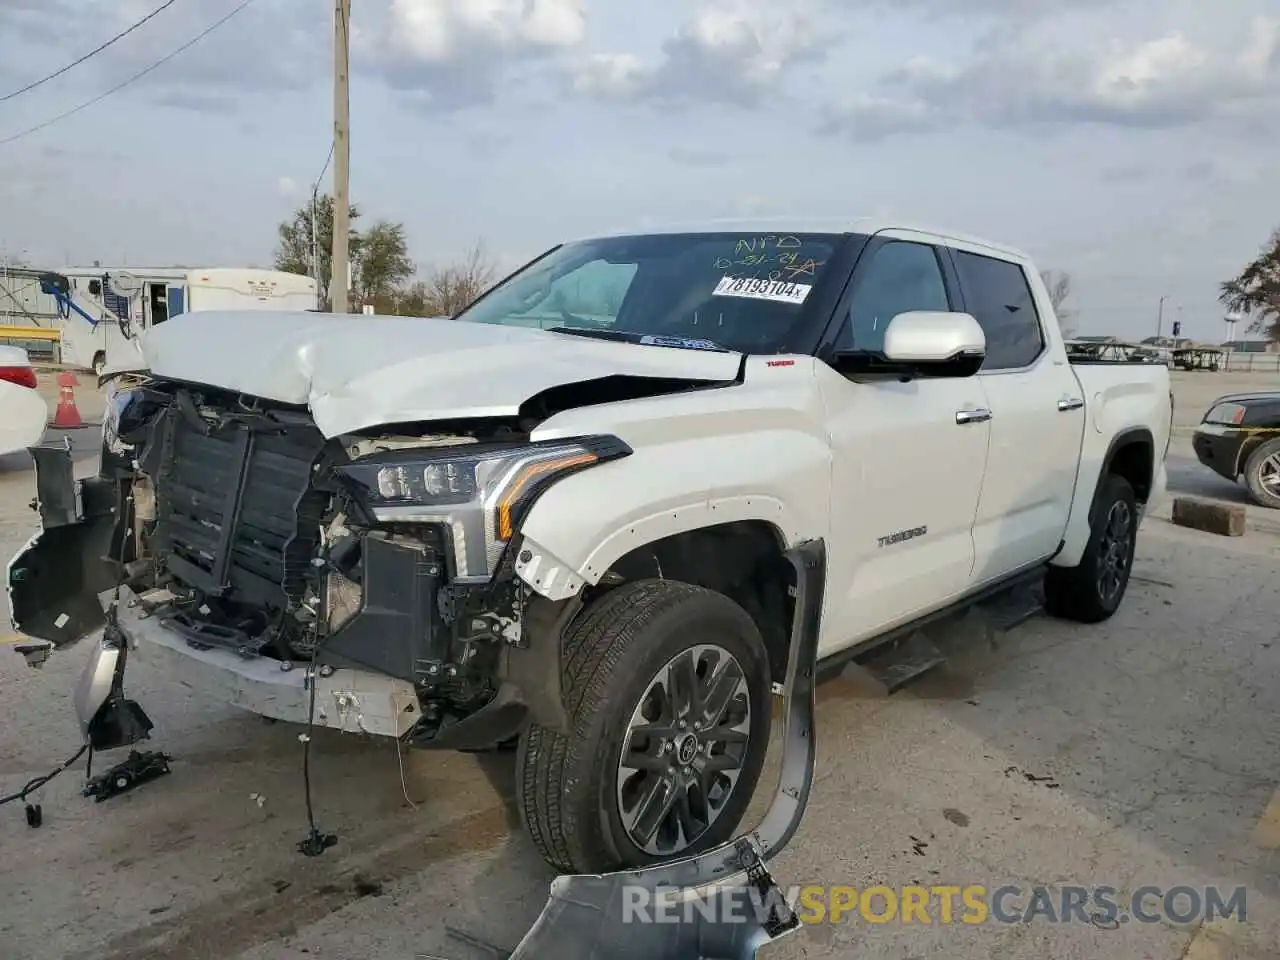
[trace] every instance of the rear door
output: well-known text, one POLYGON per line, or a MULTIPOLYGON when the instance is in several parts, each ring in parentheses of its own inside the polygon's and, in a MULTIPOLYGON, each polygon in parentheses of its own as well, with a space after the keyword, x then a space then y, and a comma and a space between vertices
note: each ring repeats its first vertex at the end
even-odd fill
POLYGON ((979 377, 992 412, 986 474, 974 529, 976 562, 975 582, 985 583, 1048 558, 1059 548, 1070 512, 1085 420, 1085 398, 1071 367, 1048 300, 1032 293, 1043 287, 1038 276, 1033 278, 1022 263, 982 251, 950 248, 966 310, 980 322, 987 340, 987 357, 979 377))
MULTIPOLYGON (((984 414, 987 403, 980 378, 923 378, 904 383, 892 379, 854 380, 821 363, 817 367, 833 452, 827 611, 821 644, 824 656, 944 605, 969 589, 974 559, 972 529, 982 486, 990 426, 984 414)), ((880 349, 887 322, 899 313, 915 310, 945 311, 952 308, 952 287, 937 249, 928 242, 881 236, 871 239, 862 255, 839 313, 836 349, 880 349)))

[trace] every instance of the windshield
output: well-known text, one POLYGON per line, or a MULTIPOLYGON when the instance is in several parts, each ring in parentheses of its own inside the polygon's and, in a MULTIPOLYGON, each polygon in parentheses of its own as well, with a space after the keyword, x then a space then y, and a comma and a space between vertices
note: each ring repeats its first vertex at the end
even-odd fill
POLYGON ((749 353, 777 352, 799 319, 810 295, 844 237, 837 234, 779 234, 702 233, 696 234, 660 234, 590 239, 561 246, 507 279, 455 318, 466 322, 579 331, 588 335, 673 346, 728 349, 749 353))

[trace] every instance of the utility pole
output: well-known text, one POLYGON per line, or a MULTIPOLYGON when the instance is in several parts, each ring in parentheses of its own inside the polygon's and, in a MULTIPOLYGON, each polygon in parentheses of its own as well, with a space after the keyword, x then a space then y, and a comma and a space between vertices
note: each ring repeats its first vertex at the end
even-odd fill
POLYGON ((1156 338, 1157 336, 1157 347, 1162 331, 1163 306, 1168 297, 1165 295, 1160 297, 1159 301, 1157 323, 1156 338))
POLYGON ((333 227, 330 289, 331 312, 346 313, 348 309, 349 271, 349 239, 350 219, 349 196, 349 36, 350 0, 335 0, 334 95, 334 172, 333 227))
POLYGON ((319 258, 317 224, 316 220, 317 214, 319 181, 315 182, 312 193, 310 216, 310 258, 312 279, 316 282, 317 299, 316 308, 320 309, 323 305, 320 301, 321 293, 321 276, 319 266, 319 258))

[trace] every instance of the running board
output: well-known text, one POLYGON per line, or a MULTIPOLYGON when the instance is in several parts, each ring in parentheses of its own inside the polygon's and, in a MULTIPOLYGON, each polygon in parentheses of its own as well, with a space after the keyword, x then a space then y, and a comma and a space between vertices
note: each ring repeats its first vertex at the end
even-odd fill
POLYGON ((885 694, 892 694, 929 671, 947 662, 947 658, 942 654, 922 629, 901 640, 877 649, 856 665, 869 673, 874 680, 885 688, 885 694))
POLYGON ((1000 636, 1043 612, 1043 595, 1039 571, 1030 571, 955 605, 904 626, 866 645, 836 654, 820 663, 818 677, 820 684, 841 676, 863 685, 869 678, 877 688, 874 696, 889 696, 949 661, 946 655, 930 638, 941 627, 957 628, 976 627, 991 645, 1000 636))

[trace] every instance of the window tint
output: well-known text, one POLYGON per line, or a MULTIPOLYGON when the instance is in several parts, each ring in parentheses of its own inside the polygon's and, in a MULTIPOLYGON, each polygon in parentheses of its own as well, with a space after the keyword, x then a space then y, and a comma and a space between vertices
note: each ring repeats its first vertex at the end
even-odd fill
POLYGON ((850 302, 848 322, 843 326, 836 349, 878 351, 883 349, 885 327, 896 314, 911 311, 946 311, 950 309, 942 273, 934 249, 927 245, 903 241, 890 241, 876 250, 870 263, 859 269, 860 276, 850 302))
POLYGON ((1023 270, 1018 264, 956 250, 954 256, 964 293, 967 310, 979 321, 986 338, 986 358, 982 370, 1014 369, 1030 365, 1044 348, 1043 336, 1030 288, 1023 270))

